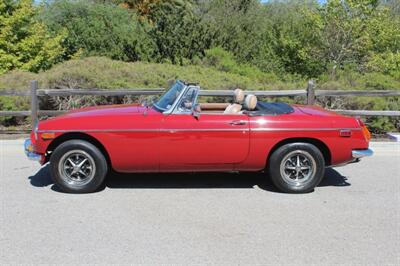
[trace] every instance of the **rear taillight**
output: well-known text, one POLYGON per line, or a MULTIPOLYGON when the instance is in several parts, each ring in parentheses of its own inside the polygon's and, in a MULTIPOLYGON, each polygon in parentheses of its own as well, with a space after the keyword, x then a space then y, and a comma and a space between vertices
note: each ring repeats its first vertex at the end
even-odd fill
POLYGON ((369 142, 371 138, 371 134, 370 132, 364 123, 361 119, 362 118, 358 117, 356 119, 362 130, 364 136, 367 141, 369 142))
POLYGON ((362 131, 365 138, 368 142, 369 142, 371 138, 371 134, 366 126, 364 126, 366 125, 362 126, 362 131))

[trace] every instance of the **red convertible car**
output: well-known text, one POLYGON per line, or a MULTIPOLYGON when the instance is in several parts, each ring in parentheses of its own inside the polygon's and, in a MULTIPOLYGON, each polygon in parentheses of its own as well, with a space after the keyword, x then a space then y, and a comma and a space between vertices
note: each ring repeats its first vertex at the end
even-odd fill
POLYGON ((323 177, 325 167, 355 162, 365 156, 371 156, 372 152, 369 148, 370 133, 360 119, 340 115, 315 106, 290 105, 283 103, 259 102, 254 95, 246 94, 240 89, 235 89, 232 103, 206 103, 211 99, 202 96, 199 85, 178 81, 157 101, 150 105, 126 105, 91 107, 73 111, 55 118, 39 122, 32 132, 30 139, 25 141, 25 151, 28 157, 38 161, 42 164, 49 162, 51 174, 56 185, 65 192, 82 193, 97 191, 111 169, 117 172, 194 172, 265 171, 279 190, 285 192, 300 193, 312 191, 319 183, 323 177))

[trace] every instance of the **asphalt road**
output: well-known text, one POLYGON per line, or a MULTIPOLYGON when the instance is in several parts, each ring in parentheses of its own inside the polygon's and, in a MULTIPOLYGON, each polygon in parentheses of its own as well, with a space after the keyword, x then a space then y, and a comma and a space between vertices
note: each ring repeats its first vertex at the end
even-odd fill
POLYGON ((300 195, 290 195, 276 192, 269 181, 260 174, 172 174, 154 175, 148 174, 115 176, 109 179, 104 190, 93 194, 77 195, 61 193, 52 183, 47 167, 42 168, 35 162, 28 161, 22 150, 22 140, 0 140, 0 264, 138 264, 149 265, 168 264, 191 265, 195 264, 236 265, 240 264, 323 265, 341 264, 354 265, 400 265, 400 143, 372 143, 371 147, 375 150, 375 156, 359 163, 328 170, 322 184, 312 193, 300 195))

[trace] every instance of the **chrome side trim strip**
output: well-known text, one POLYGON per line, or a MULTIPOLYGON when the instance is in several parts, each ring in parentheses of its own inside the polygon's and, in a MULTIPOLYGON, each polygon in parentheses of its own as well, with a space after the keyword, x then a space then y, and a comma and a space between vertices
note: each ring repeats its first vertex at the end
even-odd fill
POLYGON ((301 131, 328 131, 351 130, 361 130, 361 128, 301 128, 254 128, 250 129, 246 127, 247 128, 223 128, 201 129, 184 129, 180 128, 160 129, 79 129, 57 130, 38 130, 37 133, 54 133, 77 132, 105 132, 103 133, 110 132, 218 132, 241 131, 264 132, 275 131, 290 131, 294 132, 301 131))
POLYGON ((78 132, 159 132, 159 130, 157 129, 70 129, 66 130, 39 130, 38 133, 59 133, 78 132))
POLYGON ((360 128, 251 128, 251 131, 256 131, 260 132, 265 131, 334 131, 345 130, 349 130, 358 131, 362 129, 360 128))
POLYGON ((233 128, 231 129, 229 128, 225 129, 160 129, 159 132, 224 132, 241 131, 249 131, 249 128, 233 128))
POLYGON ((233 129, 228 128, 224 129, 225 128, 219 129, 176 129, 172 128, 170 129, 84 129, 62 130, 39 130, 38 133, 56 133, 77 132, 105 132, 103 133, 112 132, 219 132, 240 131, 249 131, 249 128, 231 128, 233 129))

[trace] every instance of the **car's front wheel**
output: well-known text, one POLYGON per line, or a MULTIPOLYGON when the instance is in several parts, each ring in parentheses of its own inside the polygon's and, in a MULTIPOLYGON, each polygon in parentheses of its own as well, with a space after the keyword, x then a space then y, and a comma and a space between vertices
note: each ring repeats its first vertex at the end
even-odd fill
POLYGON ((50 159, 50 169, 53 180, 58 187, 63 191, 71 193, 87 193, 96 191, 103 183, 108 171, 107 161, 101 151, 95 146, 87 141, 79 140, 69 140, 59 145, 53 152, 50 159))
POLYGON ((271 154, 268 166, 269 174, 275 186, 281 191, 289 193, 306 193, 311 191, 319 184, 323 177, 325 169, 325 160, 320 150, 314 145, 307 143, 290 143, 280 147, 271 154))

